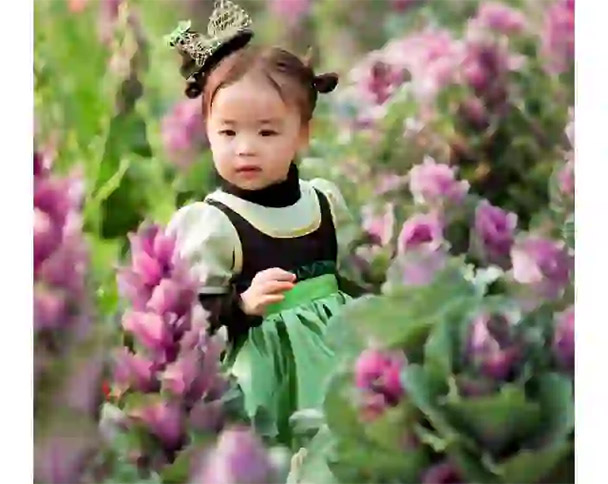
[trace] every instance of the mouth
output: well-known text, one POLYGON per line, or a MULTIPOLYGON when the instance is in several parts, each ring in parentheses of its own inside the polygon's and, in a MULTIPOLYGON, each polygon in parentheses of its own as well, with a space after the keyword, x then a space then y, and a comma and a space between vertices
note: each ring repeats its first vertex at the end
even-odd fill
POLYGON ((259 166, 251 165, 245 165, 236 169, 236 173, 242 175, 249 176, 254 175, 260 172, 261 172, 261 168, 259 166))

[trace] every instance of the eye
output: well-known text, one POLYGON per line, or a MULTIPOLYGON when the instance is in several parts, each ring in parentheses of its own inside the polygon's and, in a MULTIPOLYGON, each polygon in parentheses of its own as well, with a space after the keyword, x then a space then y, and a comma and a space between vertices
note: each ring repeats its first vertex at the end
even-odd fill
POLYGON ((272 130, 261 130, 260 133, 261 136, 266 137, 271 136, 275 136, 279 134, 276 131, 272 130))
POLYGON ((234 130, 228 129, 223 130, 219 131, 219 134, 223 136, 227 136, 232 137, 236 134, 234 130))

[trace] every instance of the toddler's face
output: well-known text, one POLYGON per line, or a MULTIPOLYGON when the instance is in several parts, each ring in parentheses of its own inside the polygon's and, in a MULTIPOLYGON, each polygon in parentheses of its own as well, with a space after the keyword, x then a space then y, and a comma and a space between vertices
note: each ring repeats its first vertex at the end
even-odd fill
POLYGON ((267 79, 246 75, 241 80, 220 89, 216 92, 207 120, 207 134, 210 144, 216 169, 224 179, 241 188, 250 190, 263 188, 286 178, 290 163, 298 151, 308 143, 308 126, 302 124, 299 109, 294 105, 284 102, 275 88, 271 86, 267 79))

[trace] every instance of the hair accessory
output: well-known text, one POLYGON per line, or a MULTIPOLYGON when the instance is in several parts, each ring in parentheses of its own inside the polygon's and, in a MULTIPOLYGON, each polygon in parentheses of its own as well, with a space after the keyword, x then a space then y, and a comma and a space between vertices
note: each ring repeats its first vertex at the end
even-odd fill
POLYGON ((224 57, 232 52, 245 46, 254 35, 251 29, 252 21, 248 14, 240 7, 229 0, 215 0, 214 9, 210 17, 205 35, 192 30, 190 21, 181 21, 173 32, 164 38, 170 47, 175 48, 182 57, 183 62, 179 72, 186 79, 207 72, 224 57))

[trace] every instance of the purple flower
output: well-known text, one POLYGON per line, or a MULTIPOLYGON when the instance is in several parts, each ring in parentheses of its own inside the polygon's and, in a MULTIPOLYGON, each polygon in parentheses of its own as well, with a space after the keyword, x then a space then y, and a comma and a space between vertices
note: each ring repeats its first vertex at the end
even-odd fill
POLYGON ((173 313, 179 319, 186 313, 191 306, 195 296, 194 287, 194 282, 189 276, 187 267, 183 261, 176 261, 175 239, 162 232, 158 226, 152 225, 142 227, 137 233, 129 235, 132 248, 132 263, 130 267, 120 268, 118 274, 118 285, 121 295, 130 301, 136 311, 152 310, 160 314, 173 313))
POLYGON ((173 342, 167 322, 159 315, 152 312, 147 312, 129 311, 123 316, 122 325, 125 330, 133 334, 136 340, 144 347, 156 352, 160 352, 173 342))
POLYGON ((477 15, 473 20, 475 24, 490 31, 497 32, 509 35, 522 32, 526 27, 526 19, 523 13, 520 11, 498 2, 485 2, 480 5, 477 15))
POLYGON ((575 13, 574 0, 558 0, 549 9, 546 15, 544 28, 542 34, 542 52, 547 60, 547 68, 550 72, 558 74, 565 71, 571 67, 573 63, 575 49, 574 45, 575 39, 574 35, 575 13))
POLYGON ((130 387, 144 392, 153 390, 157 385, 154 373, 154 363, 143 355, 131 353, 128 349, 123 348, 117 352, 115 359, 114 374, 114 381, 121 387, 126 388, 130 387))
POLYGON ((556 299, 562 294, 570 279, 573 266, 573 258, 568 252, 567 247, 562 243, 536 236, 529 236, 516 242, 511 250, 511 255, 513 270, 513 277, 518 283, 526 285, 537 296, 549 299, 556 299))
POLYGON ((79 308, 84 294, 87 263, 87 253, 80 227, 79 218, 81 191, 75 187, 80 183, 76 177, 62 178, 53 175, 50 170, 50 163, 38 152, 34 157, 34 276, 35 283, 34 304, 35 328, 55 328, 69 325, 71 321, 79 317, 78 310, 67 311, 70 307, 79 308))
POLYGON ((175 395, 182 396, 189 390, 197 374, 200 360, 198 355, 195 351, 191 353, 181 356, 174 362, 167 366, 162 376, 163 386, 165 388, 175 395))
POLYGON ((171 279, 163 279, 154 289, 150 298, 147 304, 148 309, 162 315, 169 313, 175 314, 178 318, 184 315, 190 310, 193 299, 196 295, 192 287, 171 279))
POLYGON ((469 183, 466 181, 458 181, 456 178, 456 169, 446 164, 441 164, 437 163, 431 158, 427 156, 422 164, 418 164, 411 169, 409 173, 410 181, 410 190, 416 203, 421 204, 426 204, 430 206, 442 206, 446 204, 458 204, 462 203, 469 189, 469 183))
POLYGON ((170 449, 174 449, 178 447, 181 442, 183 432, 182 411, 176 403, 167 403, 160 401, 135 409, 129 412, 130 417, 145 424, 152 434, 158 437, 162 442, 165 448, 170 449))
POLYGON ((409 252, 399 257, 401 266, 401 283, 406 286, 424 286, 429 284, 434 280, 435 276, 445 268, 448 258, 447 251, 443 249, 432 251, 425 249, 421 249, 415 251, 409 252))
POLYGON ((80 482, 83 472, 87 463, 96 449, 97 445, 95 434, 89 426, 76 425, 72 422, 62 422, 61 426, 57 423, 42 436, 36 438, 34 450, 34 481, 52 484, 67 484, 80 482))
POLYGON ((554 352, 559 365, 567 371, 573 372, 575 359, 575 340, 574 317, 574 306, 571 306, 558 315, 557 319, 553 345, 554 352))
POLYGON ((558 184, 561 195, 567 198, 571 198, 574 197, 575 184, 574 177, 574 160, 569 160, 561 169, 558 174, 558 184))
POLYGON ((44 405, 44 422, 40 423, 40 411, 36 411, 34 423, 34 442, 35 448, 34 471, 36 481, 54 483, 77 482, 81 479, 87 462, 97 445, 96 427, 90 419, 94 416, 101 400, 100 382, 103 370, 104 360, 97 347, 91 348, 96 342, 90 338, 91 320, 89 316, 87 295, 85 291, 85 273, 87 266, 87 253, 80 224, 82 185, 76 176, 58 177, 51 172, 52 159, 36 151, 33 164, 34 178, 34 292, 33 296, 34 316, 34 372, 35 406, 44 405), (79 415, 78 425, 70 430, 74 413, 79 415))
POLYGON ((35 330, 52 329, 56 329, 62 327, 66 322, 69 316, 67 300, 65 292, 58 289, 50 289, 41 285, 36 285, 34 289, 34 326, 35 330))
POLYGON ((398 175, 394 173, 389 173, 383 175, 379 178, 375 192, 376 195, 382 195, 399 189, 402 187, 407 185, 407 177, 398 175))
POLYGON ((373 206, 367 205, 362 208, 362 227, 365 232, 373 238, 374 242, 380 245, 385 246, 390 243, 393 235, 394 226, 395 222, 394 207, 393 203, 385 203, 383 213, 376 213, 373 206))
POLYGON ((452 462, 445 460, 445 461, 435 464, 428 468, 423 474, 421 478, 421 484, 454 484, 463 483, 464 481, 458 469, 452 462))
POLYGON ((53 222, 48 213, 38 209, 34 209, 34 267, 38 268, 42 262, 52 254, 60 244, 62 236, 61 226, 53 222))
POLYGON ((512 323, 506 315, 483 313, 476 317, 470 327, 466 350, 466 359, 486 377, 498 380, 504 380, 509 376, 520 357, 520 348, 514 341, 512 333, 512 323))
POLYGON ((170 112, 163 117, 161 124, 161 131, 163 143, 170 160, 180 168, 187 168, 194 162, 197 154, 202 150, 208 146, 208 142, 205 131, 201 101, 196 99, 189 99, 177 103, 170 112))
POLYGON ((398 254, 396 261, 399 265, 401 274, 401 282, 406 285, 419 286, 429 284, 437 272, 445 266, 447 259, 444 243, 443 233, 444 223, 441 215, 435 212, 425 214, 417 214, 406 220, 399 235, 397 244, 398 254))
POLYGON ((424 101, 432 100, 441 89, 456 80, 459 67, 462 61, 463 52, 461 43, 454 40, 449 31, 445 30, 435 30, 430 28, 421 32, 417 32, 404 38, 391 41, 381 50, 381 58, 387 63, 403 71, 407 71, 411 77, 411 85, 413 92, 419 100, 424 101))
POLYGON ((198 483, 231 484, 265 484, 273 481, 273 468, 268 455, 260 440, 250 429, 237 427, 224 431, 220 436, 216 446, 207 457, 200 472, 189 482, 198 483))
POLYGON ((369 416, 376 415, 388 406, 394 406, 398 404, 404 392, 400 378, 401 371, 407 363, 404 353, 390 352, 385 352, 373 349, 366 349, 357 359, 354 370, 356 386, 364 392, 364 404, 363 412, 369 416))
POLYGON ((510 251, 514 241, 514 234, 517 224, 517 215, 513 213, 505 211, 498 207, 492 206, 487 200, 483 200, 478 205, 475 212, 475 217, 474 236, 476 240, 476 244, 481 257, 491 263, 495 263, 504 267, 509 260, 510 251))
POLYGON ((426 214, 416 214, 406 220, 398 237, 398 250, 403 253, 413 250, 420 249, 424 249, 432 252, 440 248, 443 242, 443 229, 444 227, 442 217, 438 214, 433 212, 426 214))

